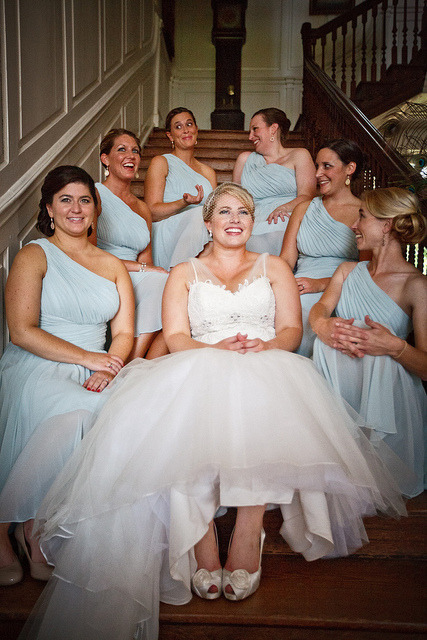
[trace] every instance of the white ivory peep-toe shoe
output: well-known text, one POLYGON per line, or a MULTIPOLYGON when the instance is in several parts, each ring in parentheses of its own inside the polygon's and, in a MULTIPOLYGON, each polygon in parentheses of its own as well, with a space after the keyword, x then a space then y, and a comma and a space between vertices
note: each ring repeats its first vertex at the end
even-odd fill
POLYGON ((251 573, 244 569, 238 569, 231 572, 223 568, 223 575, 222 586, 223 594, 226 599, 233 601, 243 600, 253 594, 258 589, 261 577, 261 564, 262 554, 265 537, 265 532, 262 528, 260 539, 260 549, 259 566, 257 572, 251 573), (229 584, 233 590, 233 593, 229 593, 225 589, 229 584))
MULTIPOLYGON (((202 568, 196 571, 191 580, 191 584, 193 592, 200 597, 204 599, 213 600, 220 597, 222 589, 222 568, 212 571, 202 568), (217 592, 209 592, 209 590, 212 586, 217 586, 217 592)), ((215 523, 213 524, 217 548, 218 548, 218 537, 215 523)))

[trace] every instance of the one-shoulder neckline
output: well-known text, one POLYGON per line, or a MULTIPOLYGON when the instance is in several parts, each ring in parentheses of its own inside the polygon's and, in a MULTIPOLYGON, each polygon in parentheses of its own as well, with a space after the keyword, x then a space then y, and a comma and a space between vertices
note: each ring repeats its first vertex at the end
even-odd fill
POLYGON ((202 177, 203 178, 208 182, 210 183, 209 179, 206 176, 199 172, 194 169, 177 156, 171 153, 166 153, 168 154, 163 154, 164 157, 172 157, 179 162, 184 165, 187 169, 191 171, 195 174, 202 177))
POLYGON ((267 163, 263 155, 262 154, 258 154, 255 150, 253 153, 254 153, 258 156, 261 157, 266 167, 275 165, 283 169, 292 173, 293 174, 295 174, 295 170, 280 164, 276 162, 273 162, 267 163))
POLYGON ((325 206, 323 202, 323 196, 316 196, 315 200, 316 199, 318 198, 320 202, 322 208, 326 214, 331 220, 337 224, 344 226, 347 229, 353 233, 350 226, 347 225, 341 221, 335 219, 329 212, 325 206))
POLYGON ((191 262, 194 261, 201 264, 203 268, 212 276, 212 279, 204 280, 196 280, 191 284, 198 283, 207 283, 220 288, 234 295, 261 278, 265 278, 268 282, 269 280, 265 273, 260 274, 249 281, 249 279, 257 264, 262 259, 266 260, 267 253, 263 253, 258 255, 250 269, 247 275, 242 282, 239 282, 236 290, 231 290, 213 273, 211 269, 198 258, 192 258, 191 262), (218 282, 214 282, 215 279, 218 282))
POLYGON ((97 278, 99 278, 111 284, 116 289, 116 284, 111 280, 100 275, 74 260, 58 247, 54 243, 50 242, 47 238, 42 238, 32 242, 35 244, 37 244, 43 248, 43 246, 47 246, 52 247, 56 250, 68 260, 82 269, 87 272, 91 274, 97 278))
MULTIPOLYGON (((129 211, 132 214, 136 216, 142 220, 147 224, 145 218, 132 209, 128 204, 113 192, 106 186, 102 183, 95 183, 96 189, 100 186, 105 190, 107 190, 109 194, 120 202, 122 206, 126 207, 129 211)), ((101 209, 101 216, 102 214, 102 207, 101 209)), ((101 208, 102 206, 102 201, 101 203, 101 208)))
POLYGON ((369 271, 368 267, 369 261, 364 261, 357 263, 362 267, 364 266, 367 275, 374 286, 395 305, 398 310, 399 310, 412 322, 411 318, 397 302, 385 291, 374 281, 369 271))

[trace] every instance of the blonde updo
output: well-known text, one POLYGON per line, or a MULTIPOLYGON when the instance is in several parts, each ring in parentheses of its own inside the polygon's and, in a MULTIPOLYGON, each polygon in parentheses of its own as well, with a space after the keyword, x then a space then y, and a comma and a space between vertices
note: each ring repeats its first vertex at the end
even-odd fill
POLYGON ((237 199, 247 208, 252 219, 254 221, 255 217, 254 213, 255 207, 252 195, 243 187, 237 183, 229 182, 225 182, 221 184, 207 196, 206 200, 203 206, 203 219, 206 223, 211 220, 216 206, 220 197, 224 195, 229 195, 234 197, 237 199))
POLYGON ((416 244, 424 240, 427 230, 427 221, 425 215, 421 212, 418 199, 416 195, 406 189, 395 187, 388 188, 379 188, 374 190, 366 191, 362 194, 361 199, 365 201, 367 208, 374 217, 381 219, 392 219, 392 225, 391 229, 398 241, 402 244, 416 244))

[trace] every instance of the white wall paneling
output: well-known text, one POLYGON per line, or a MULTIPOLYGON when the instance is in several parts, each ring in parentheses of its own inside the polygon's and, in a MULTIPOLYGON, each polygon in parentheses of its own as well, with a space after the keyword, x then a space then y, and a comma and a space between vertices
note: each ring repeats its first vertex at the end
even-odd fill
MULTIPOLYGON (((126 126, 146 138, 156 117, 154 95, 167 96, 169 90, 170 62, 163 52, 158 57, 158 50, 162 47, 161 22, 157 12, 156 0, 12 0, 0 0, 0 25, 4 26, 0 40, 1 105, 0 134, 0 279, 2 293, 11 262, 21 246, 37 235, 35 225, 41 184, 47 171, 60 164, 77 164, 87 169, 96 180, 100 180, 99 144, 101 137, 113 126, 126 126)), ((0 313, 0 350, 7 337, 2 295, 0 313)))

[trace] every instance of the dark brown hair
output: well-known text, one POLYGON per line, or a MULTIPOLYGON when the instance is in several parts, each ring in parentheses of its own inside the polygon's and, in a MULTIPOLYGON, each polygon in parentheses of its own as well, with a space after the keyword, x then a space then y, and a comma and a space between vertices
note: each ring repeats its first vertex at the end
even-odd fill
MULTIPOLYGON (((67 185, 71 183, 80 183, 87 186, 93 199, 95 208, 98 202, 95 185, 91 176, 83 169, 79 167, 70 165, 65 165, 57 167, 49 172, 46 176, 41 189, 41 198, 39 204, 39 211, 36 228, 47 237, 51 237, 55 231, 50 227, 51 220, 46 205, 51 205, 55 194, 67 185)), ((88 236, 92 233, 91 226, 88 230, 88 236)))
POLYGON ((365 157, 361 149, 357 143, 351 140, 345 139, 335 139, 327 141, 319 147, 319 151, 324 148, 330 149, 336 153, 343 164, 347 165, 351 162, 356 163, 356 169, 350 177, 350 179, 355 180, 361 173, 365 165, 365 157))
POLYGON ((279 125, 280 133, 280 141, 283 147, 284 146, 290 127, 290 121, 287 116, 285 112, 277 108, 272 107, 259 110, 252 115, 252 118, 258 115, 261 115, 268 126, 275 124, 279 125))
MULTIPOLYGON (((100 156, 104 154, 108 155, 110 152, 114 144, 116 138, 122 135, 128 135, 134 139, 138 147, 140 156, 141 156, 142 152, 140 141, 136 134, 126 129, 122 128, 116 128, 112 129, 105 135, 100 144, 100 156)), ((101 161, 102 165, 106 168, 106 165, 101 161)))
POLYGON ((177 115, 181 113, 189 113, 193 120, 195 125, 197 126, 196 120, 194 115, 190 109, 183 107, 179 107, 172 109, 167 115, 165 121, 165 127, 166 131, 170 132, 171 130, 171 122, 173 118, 177 115))

